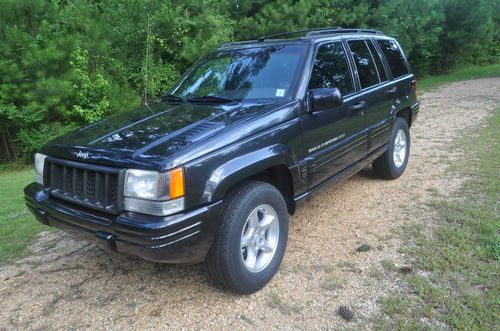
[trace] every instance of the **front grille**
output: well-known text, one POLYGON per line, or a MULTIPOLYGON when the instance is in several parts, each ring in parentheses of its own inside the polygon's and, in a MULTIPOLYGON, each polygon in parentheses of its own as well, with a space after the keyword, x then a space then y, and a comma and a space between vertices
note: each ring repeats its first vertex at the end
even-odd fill
POLYGON ((47 158, 45 165, 44 178, 45 187, 47 185, 52 196, 94 208, 113 213, 119 212, 119 191, 120 169, 117 169, 51 158, 47 158))

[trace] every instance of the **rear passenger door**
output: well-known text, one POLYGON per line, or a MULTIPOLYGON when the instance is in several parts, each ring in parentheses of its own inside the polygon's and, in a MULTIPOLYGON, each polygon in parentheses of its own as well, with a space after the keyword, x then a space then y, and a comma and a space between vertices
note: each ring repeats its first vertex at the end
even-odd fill
POLYGON ((367 152, 369 153, 380 147, 387 142, 390 136, 392 125, 392 121, 390 115, 397 91, 397 87, 390 81, 380 55, 376 48, 370 39, 351 39, 347 41, 356 70, 356 75, 359 81, 362 96, 365 103, 365 127, 368 133, 368 139, 367 152))
POLYGON ((313 187, 346 168, 365 155, 367 146, 367 136, 364 130, 363 107, 363 101, 356 92, 355 82, 345 46, 343 42, 339 41, 320 45, 317 50, 308 87, 309 90, 317 88, 338 88, 343 95, 343 104, 334 108, 312 113, 308 112, 302 116, 303 138, 308 170, 309 188, 313 187))
POLYGON ((394 95, 395 101, 395 106, 401 107, 405 106, 409 106, 408 103, 410 94, 414 91, 414 77, 411 73, 409 65, 399 44, 393 39, 386 39, 378 38, 373 41, 381 52, 386 61, 384 61, 392 79, 392 85, 396 90, 394 95))

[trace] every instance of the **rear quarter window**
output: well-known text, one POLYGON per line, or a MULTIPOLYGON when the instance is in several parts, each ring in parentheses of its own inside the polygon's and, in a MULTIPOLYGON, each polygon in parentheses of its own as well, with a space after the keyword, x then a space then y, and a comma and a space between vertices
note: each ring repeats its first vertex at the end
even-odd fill
POLYGON ((383 67, 381 59, 379 55, 379 54, 375 48, 374 44, 370 41, 367 41, 370 51, 371 52, 376 65, 377 71, 379 75, 380 81, 384 82, 388 80, 387 74, 386 74, 384 66, 383 67))
POLYGON ((356 40, 348 42, 357 69, 360 82, 362 89, 378 84, 380 82, 373 58, 364 40, 356 40))
POLYGON ((376 40, 381 49, 388 63, 390 69, 394 78, 396 78, 408 74, 409 72, 407 65, 401 50, 397 44, 394 40, 376 40))

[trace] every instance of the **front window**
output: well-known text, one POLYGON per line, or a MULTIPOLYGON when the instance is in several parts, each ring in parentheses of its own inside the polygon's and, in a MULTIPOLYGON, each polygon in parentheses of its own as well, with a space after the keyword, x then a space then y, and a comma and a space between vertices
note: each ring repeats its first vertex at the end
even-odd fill
POLYGON ((320 88, 338 88, 343 95, 347 95, 354 92, 354 87, 348 62, 344 49, 341 42, 336 42, 331 44, 323 45, 318 50, 315 60, 309 84, 309 89, 320 88))
POLYGON ((255 99, 290 99, 295 91, 298 76, 304 60, 307 47, 306 45, 283 45, 270 46, 229 51, 223 51, 210 54, 197 63, 180 81, 173 89, 171 94, 185 99, 213 96, 238 100, 255 99))

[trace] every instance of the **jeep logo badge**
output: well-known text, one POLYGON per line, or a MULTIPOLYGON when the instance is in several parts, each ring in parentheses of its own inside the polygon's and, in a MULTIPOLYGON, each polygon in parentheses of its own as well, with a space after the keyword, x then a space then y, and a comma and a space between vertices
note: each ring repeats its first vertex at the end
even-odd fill
POLYGON ((78 153, 76 153, 76 157, 84 159, 87 159, 89 157, 89 153, 87 152, 78 151, 78 153))

